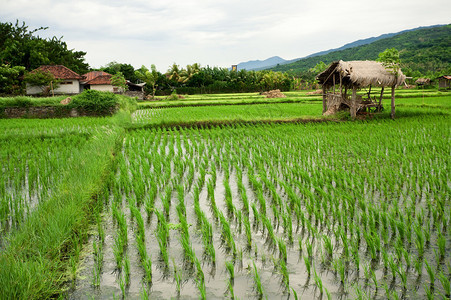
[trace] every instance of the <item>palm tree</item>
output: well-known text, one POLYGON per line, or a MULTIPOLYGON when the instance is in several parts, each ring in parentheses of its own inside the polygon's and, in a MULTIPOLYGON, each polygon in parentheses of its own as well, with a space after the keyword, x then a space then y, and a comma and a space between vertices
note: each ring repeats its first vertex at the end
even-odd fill
POLYGON ((155 96, 155 93, 157 85, 156 83, 158 79, 159 75, 159 74, 154 64, 152 64, 151 67, 151 71, 148 70, 144 65, 139 69, 135 71, 135 74, 137 78, 152 87, 152 100, 155 96))
POLYGON ((173 64, 168 70, 166 74, 169 80, 173 80, 174 81, 179 82, 180 78, 180 75, 181 71, 179 67, 176 63, 173 63, 173 64))
POLYGON ((194 64, 186 66, 186 70, 184 69, 182 69, 180 73, 179 82, 183 83, 187 83, 191 78, 192 76, 200 71, 200 64, 196 63, 194 63, 194 64))

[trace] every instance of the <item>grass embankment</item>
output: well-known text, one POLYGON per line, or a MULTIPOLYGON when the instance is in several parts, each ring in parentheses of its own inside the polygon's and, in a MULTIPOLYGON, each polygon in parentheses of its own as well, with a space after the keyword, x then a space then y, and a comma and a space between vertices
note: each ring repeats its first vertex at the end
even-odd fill
MULTIPOLYGON (((123 110, 132 111, 136 109, 136 100, 127 96, 116 94, 109 92, 102 92, 94 90, 85 90, 80 94, 71 96, 71 101, 67 104, 62 104, 61 100, 67 98, 67 95, 52 97, 38 98, 22 96, 18 97, 12 97, 0 98, 0 117, 10 117, 5 113, 5 109, 10 108, 17 108, 28 109, 32 107, 57 107, 59 111, 57 115, 51 117, 65 117, 64 111, 69 111, 73 109, 81 110, 92 115, 111 115, 115 112, 121 109, 123 110)), ((43 117, 41 116, 27 115, 27 117, 43 117)))
MULTIPOLYGON (((120 150, 125 133, 125 128, 130 121, 130 111, 121 110, 112 118, 98 118, 99 124, 91 131, 86 129, 85 123, 93 118, 82 118, 61 120, 61 126, 70 126, 69 130, 60 129, 54 121, 47 121, 46 123, 52 122, 54 128, 47 128, 43 129, 34 123, 45 121, 23 120, 3 120, 3 122, 13 122, 18 126, 7 129, 9 133, 19 138, 28 139, 32 136, 44 139, 47 135, 53 138, 58 138, 59 134, 65 135, 72 130, 78 134, 90 131, 90 137, 82 147, 72 149, 72 154, 66 165, 70 166, 60 175, 62 179, 53 189, 51 196, 47 199, 42 199, 37 206, 16 229, 11 230, 2 240, 4 246, 1 250, 0 257, 0 299, 16 299, 49 298, 61 293, 64 282, 68 280, 70 275, 75 276, 81 245, 86 241, 88 229, 98 208, 103 206, 102 197, 106 190, 107 183, 113 173, 116 153, 120 150), (74 270, 74 274, 66 273, 70 269, 74 270)), ((127 101, 121 106, 133 110, 133 102, 127 101)), ((58 161, 53 162, 58 166, 58 161)))
POLYGON ((124 132, 122 128, 116 127, 98 131, 92 136, 89 143, 79 150, 74 150, 71 167, 65 174, 62 182, 57 188, 52 197, 39 205, 17 231, 11 233, 6 246, 0 256, 0 299, 15 299, 48 298, 60 292, 63 281, 66 279, 64 275, 70 264, 71 258, 77 255, 77 250, 87 237, 87 231, 93 211, 97 204, 97 199, 101 194, 112 171, 114 162, 113 157, 120 147, 124 132))
POLYGON ((272 121, 277 122, 306 119, 323 119, 321 115, 322 107, 322 103, 302 104, 257 104, 226 106, 192 107, 184 107, 155 109, 139 110, 134 113, 133 117, 134 125, 139 127, 146 126, 170 126, 186 124, 224 124, 254 122, 265 122, 272 121))
MULTIPOLYGON (((256 123, 254 122, 266 123, 270 122, 279 123, 314 121, 333 121, 349 119, 349 113, 344 112, 334 116, 330 116, 326 117, 322 116, 322 100, 314 101, 300 101, 296 103, 274 103, 227 105, 203 106, 202 107, 189 105, 180 107, 164 107, 148 109, 139 109, 133 114, 134 127, 152 127, 159 126, 174 127, 178 126, 189 127, 197 127, 217 125, 241 124, 256 123)), ((449 114, 451 107, 451 103, 448 96, 433 96, 425 98, 421 97, 405 98, 396 98, 396 114, 398 117, 411 115, 424 114, 449 114)), ((381 113, 358 116, 358 118, 385 118, 389 115, 390 109, 386 109, 381 113)), ((390 99, 384 99, 383 104, 385 108, 390 108, 390 99)))
MULTIPOLYGON (((184 99, 174 100, 168 100, 167 97, 156 97, 157 100, 153 101, 149 101, 139 102, 138 109, 173 107, 200 106, 231 105, 265 104, 278 103, 296 103, 321 102, 322 98, 322 94, 312 94, 313 91, 292 91, 290 92, 283 92, 288 97, 284 98, 267 98, 257 93, 229 94, 215 94, 193 95, 184 95, 184 99)), ((398 89, 396 92, 396 98, 429 97, 434 97, 449 96, 449 92, 444 92, 433 90, 422 90, 414 89, 410 90, 406 89, 398 89)), ((380 89, 372 89, 371 96, 378 98, 380 93, 380 89)), ((366 98, 368 90, 359 90, 357 94, 366 98)), ((387 89, 384 94, 384 99, 390 99, 391 97, 390 93, 387 89)))

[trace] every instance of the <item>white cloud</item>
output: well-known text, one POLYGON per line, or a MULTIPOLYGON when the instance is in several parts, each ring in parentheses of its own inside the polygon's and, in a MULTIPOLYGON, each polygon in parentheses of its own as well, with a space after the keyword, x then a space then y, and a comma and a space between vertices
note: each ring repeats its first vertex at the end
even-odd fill
POLYGON ((267 1, 217 0, 187 0, 183 1, 169 0, 88 0, 0 0, 0 20, 13 22, 17 19, 25 22, 31 28, 49 26, 48 31, 40 32, 40 36, 63 36, 69 47, 88 52, 86 59, 91 66, 98 67, 113 60, 132 64, 137 67, 154 63, 163 72, 174 62, 183 65, 199 62, 203 65, 227 66, 251 59, 263 59, 276 55, 289 59, 305 56, 315 52, 338 47, 355 40, 421 26, 450 23, 451 3, 447 0, 433 0, 426 2, 418 0, 401 1, 381 0, 377 2, 366 0, 346 0, 342 1, 328 0, 306 1, 292 0, 267 1))

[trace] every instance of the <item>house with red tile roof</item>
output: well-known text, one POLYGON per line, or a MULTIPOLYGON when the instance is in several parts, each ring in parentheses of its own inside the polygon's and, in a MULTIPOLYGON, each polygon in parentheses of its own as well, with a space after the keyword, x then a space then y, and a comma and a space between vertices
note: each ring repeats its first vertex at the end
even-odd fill
POLYGON ((83 75, 84 79, 82 83, 83 87, 83 89, 89 89, 101 91, 117 92, 117 87, 114 87, 111 83, 111 79, 112 75, 108 73, 101 71, 92 71, 83 75))
MULTIPOLYGON (((44 65, 32 71, 33 72, 37 71, 50 72, 56 79, 60 80, 58 88, 54 89, 54 94, 76 94, 80 93, 81 88, 80 83, 83 77, 66 67, 62 65, 44 65)), ((31 95, 41 94, 43 91, 43 87, 36 86, 32 86, 27 83, 26 90, 26 94, 31 95)))

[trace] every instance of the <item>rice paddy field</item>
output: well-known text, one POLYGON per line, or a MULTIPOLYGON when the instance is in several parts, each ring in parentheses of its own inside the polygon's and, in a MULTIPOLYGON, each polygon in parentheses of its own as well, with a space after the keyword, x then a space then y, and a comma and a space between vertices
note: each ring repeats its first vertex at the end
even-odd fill
MULTIPOLYGON (((450 145, 450 96, 433 94, 423 98, 411 92, 397 100, 397 119, 392 121, 386 113, 355 121, 321 120, 322 102, 294 92, 288 97, 299 98, 299 102, 203 106, 141 108, 129 119, 125 116, 55 120, 0 120, 0 125, 6 129, 0 136, 0 159, 4 176, 0 180, 1 210, 0 295, 37 298, 60 295, 64 298, 197 299, 235 298, 240 299, 439 299, 450 297, 451 264, 450 145), (58 218, 73 219, 64 233, 34 228, 58 218), (56 203, 61 207, 71 206, 67 213, 48 211, 56 203), (302 122, 308 119, 322 122, 302 122)), ((228 101, 242 101, 247 95, 216 95, 228 101)), ((196 96, 200 99, 216 97, 196 96)))

